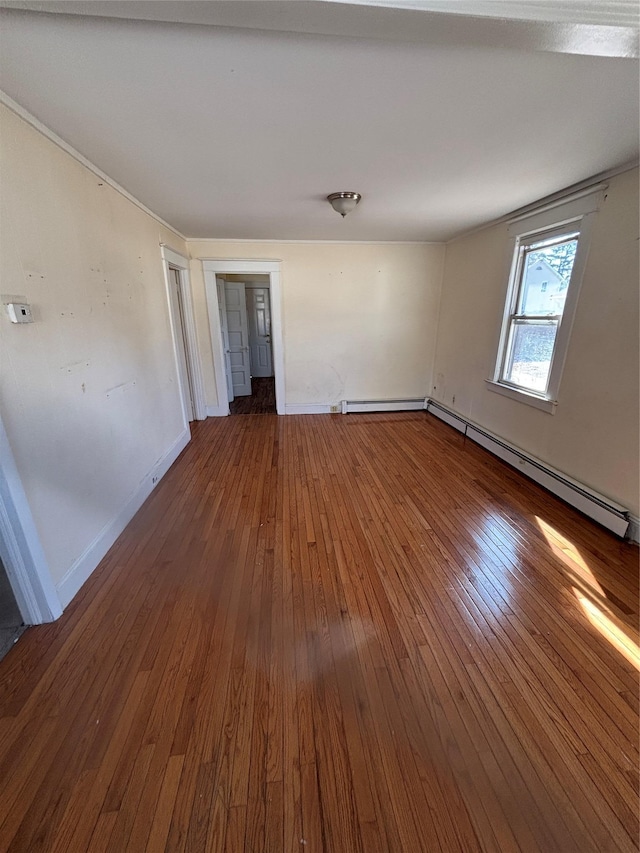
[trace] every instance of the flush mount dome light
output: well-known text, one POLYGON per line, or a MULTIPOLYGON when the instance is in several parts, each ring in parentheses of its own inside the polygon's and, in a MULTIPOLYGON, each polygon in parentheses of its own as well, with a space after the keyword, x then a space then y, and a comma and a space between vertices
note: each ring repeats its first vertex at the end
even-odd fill
POLYGON ((354 192, 336 192, 327 196, 327 199, 330 203, 335 211, 339 213, 344 217, 353 210, 354 210, 361 199, 361 194, 354 192))

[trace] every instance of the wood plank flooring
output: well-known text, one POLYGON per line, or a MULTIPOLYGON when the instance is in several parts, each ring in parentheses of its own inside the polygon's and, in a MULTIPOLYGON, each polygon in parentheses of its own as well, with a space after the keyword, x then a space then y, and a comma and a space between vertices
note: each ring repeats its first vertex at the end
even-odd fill
POLYGON ((466 851, 637 851, 637 672, 633 665, 638 615, 638 550, 607 533, 424 412, 380 415, 229 417, 194 424, 192 441, 58 623, 31 629, 0 664, 0 850, 13 852, 188 851, 344 853, 466 851))

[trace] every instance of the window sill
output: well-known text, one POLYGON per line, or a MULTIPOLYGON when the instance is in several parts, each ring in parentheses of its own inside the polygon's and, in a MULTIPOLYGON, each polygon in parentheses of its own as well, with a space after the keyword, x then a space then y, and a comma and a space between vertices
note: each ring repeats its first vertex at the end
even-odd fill
POLYGON ((557 401, 543 398, 525 391, 510 387, 491 380, 484 380, 488 390, 502 395, 514 400, 536 408, 546 412, 550 414, 554 414, 557 406, 557 401))

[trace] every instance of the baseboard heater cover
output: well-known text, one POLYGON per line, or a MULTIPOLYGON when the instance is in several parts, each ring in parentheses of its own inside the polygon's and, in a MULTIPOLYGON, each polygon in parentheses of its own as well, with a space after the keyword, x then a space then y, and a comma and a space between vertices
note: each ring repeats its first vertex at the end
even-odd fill
POLYGON ((630 520, 628 511, 624 508, 537 459, 524 453, 504 440, 482 429, 459 415, 432 401, 427 401, 426 410, 456 429, 490 452, 571 505, 621 537, 628 533, 630 520))
POLYGON ((341 408, 342 414, 354 413, 375 412, 412 411, 425 409, 426 402, 424 397, 419 398, 392 399, 382 400, 369 400, 351 401, 343 400, 341 408))

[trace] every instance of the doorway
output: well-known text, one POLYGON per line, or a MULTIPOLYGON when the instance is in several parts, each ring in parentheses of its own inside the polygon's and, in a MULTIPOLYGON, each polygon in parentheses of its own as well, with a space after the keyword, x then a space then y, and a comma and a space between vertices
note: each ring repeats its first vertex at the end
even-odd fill
POLYGON ((230 414, 267 414, 276 412, 275 385, 271 339, 270 277, 263 273, 251 277, 234 274, 216 276, 220 321, 225 350, 225 372, 230 414))
POLYGON ((218 405, 207 409, 209 415, 274 412, 285 414, 280 275, 281 261, 202 260, 203 265, 212 345, 213 363, 218 394, 218 405))

